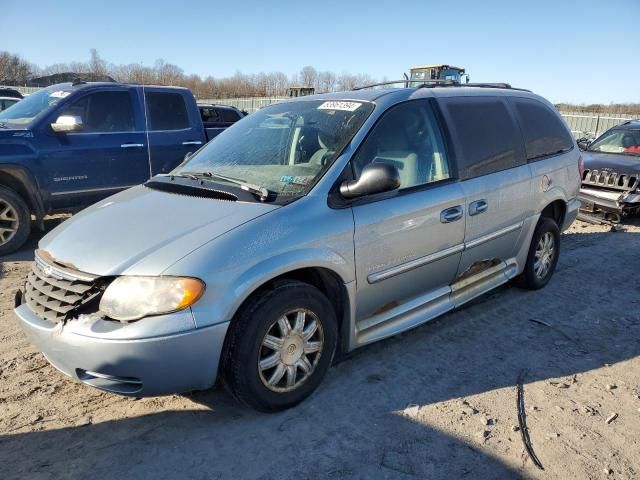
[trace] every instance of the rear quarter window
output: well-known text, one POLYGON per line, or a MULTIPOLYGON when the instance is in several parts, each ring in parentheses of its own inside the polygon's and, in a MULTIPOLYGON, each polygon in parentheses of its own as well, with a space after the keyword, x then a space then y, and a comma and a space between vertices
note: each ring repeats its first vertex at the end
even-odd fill
POLYGON ((501 171, 524 163, 521 152, 521 143, 517 127, 503 99, 496 97, 453 97, 443 99, 439 101, 450 129, 452 140, 456 153, 456 157, 460 178, 466 179, 501 171))
POLYGON ((152 130, 177 130, 190 128, 189 118, 184 99, 180 94, 176 93, 154 92, 145 92, 146 101, 149 119, 149 128, 152 130))
POLYGON ((240 115, 235 111, 230 109, 221 109, 221 110, 223 121, 232 123, 237 121, 240 119, 240 115))
POLYGON ((571 150, 573 146, 573 139, 557 113, 539 101, 531 99, 515 98, 510 100, 513 104, 520 123, 525 144, 526 156, 528 161, 533 161, 571 150))

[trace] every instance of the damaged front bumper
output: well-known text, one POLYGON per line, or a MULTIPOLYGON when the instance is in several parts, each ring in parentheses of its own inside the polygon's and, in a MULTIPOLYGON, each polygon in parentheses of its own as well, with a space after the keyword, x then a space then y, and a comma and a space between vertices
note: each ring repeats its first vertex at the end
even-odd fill
POLYGON ((640 213, 640 192, 636 191, 630 191, 624 192, 616 191, 612 191, 585 186, 580 189, 578 197, 582 204, 582 209, 594 212, 600 210, 606 212, 615 213, 623 215, 637 214, 640 213))
POLYGON ((19 324, 30 340, 45 356, 52 365, 67 375, 86 384, 111 392, 136 397, 161 395, 209 388, 214 384, 228 322, 204 328, 196 328, 192 312, 187 310, 167 315, 145 318, 136 322, 125 324, 91 316, 55 323, 40 318, 24 303, 14 309, 19 324))

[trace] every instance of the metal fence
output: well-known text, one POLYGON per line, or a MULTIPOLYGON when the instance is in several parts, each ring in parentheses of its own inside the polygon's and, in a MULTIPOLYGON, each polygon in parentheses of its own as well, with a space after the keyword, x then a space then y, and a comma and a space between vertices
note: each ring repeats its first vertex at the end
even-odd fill
POLYGON ((631 115, 617 114, 601 114, 594 112, 565 112, 561 111, 560 113, 566 121, 575 137, 579 137, 585 134, 591 134, 597 136, 611 128, 635 117, 631 115))
POLYGON ((258 97, 236 98, 232 98, 222 99, 218 98, 214 99, 198 99, 198 103, 210 103, 224 105, 230 105, 242 110, 252 113, 264 107, 280 101, 288 99, 290 97, 280 96, 276 97, 258 97))

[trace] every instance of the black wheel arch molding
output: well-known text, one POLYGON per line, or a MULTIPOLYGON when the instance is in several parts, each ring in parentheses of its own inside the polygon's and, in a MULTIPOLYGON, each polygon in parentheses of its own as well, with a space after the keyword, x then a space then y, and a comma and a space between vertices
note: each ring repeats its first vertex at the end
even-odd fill
POLYGON ((41 226, 44 217, 48 211, 48 203, 44 197, 36 179, 29 170, 22 166, 14 164, 4 164, 0 163, 0 185, 4 186, 11 189, 24 198, 36 219, 41 226))

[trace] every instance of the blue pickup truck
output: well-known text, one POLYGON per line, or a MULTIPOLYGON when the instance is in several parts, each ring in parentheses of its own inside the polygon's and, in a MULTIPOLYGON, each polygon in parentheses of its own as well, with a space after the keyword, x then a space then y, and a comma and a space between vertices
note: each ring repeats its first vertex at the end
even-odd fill
POLYGON ((185 88, 102 83, 75 82, 59 84, 40 90, 0 113, 0 256, 16 251, 29 236, 33 216, 41 227, 44 215, 55 212, 77 210, 119 191, 144 182, 154 175, 169 172, 184 160, 185 155, 196 150, 221 130, 221 126, 209 129, 203 125, 201 113, 191 92, 185 88))

